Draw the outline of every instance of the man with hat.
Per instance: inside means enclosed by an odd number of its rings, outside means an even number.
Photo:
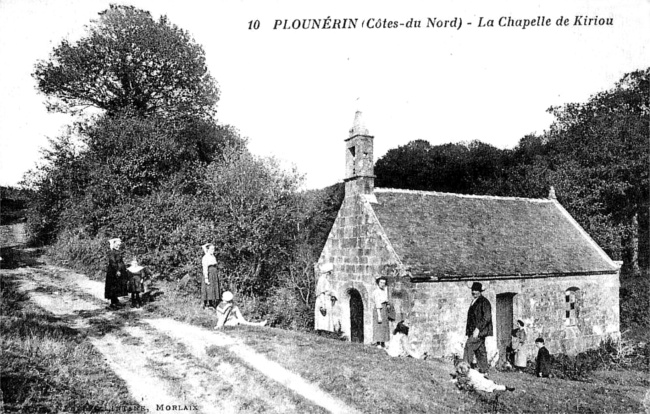
[[[474,355],[476,355],[479,371],[484,374],[488,372],[489,367],[487,359],[487,354],[485,344],[485,337],[493,335],[493,330],[491,314],[491,303],[482,295],[483,289],[482,284],[478,282],[474,282],[471,287],[471,292],[474,299],[473,300],[468,311],[466,330],[467,340],[465,345],[463,358],[466,362],[471,364]]]

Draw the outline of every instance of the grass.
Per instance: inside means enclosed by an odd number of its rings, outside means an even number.
[[[592,361],[612,355],[611,350],[601,349],[576,359],[583,358],[582,381],[575,381],[568,376],[564,378],[539,379],[528,373],[502,372],[492,371],[491,380],[518,388],[514,393],[481,393],[460,391],[448,380],[453,369],[451,361],[400,359],[389,358],[384,352],[372,347],[321,337],[311,333],[252,327],[239,327],[225,330],[228,334],[240,339],[257,351],[361,411],[371,413],[486,412],[497,410],[501,412],[599,412],[636,413],[644,410],[640,402],[647,387],[647,367],[622,364],[597,364]],[[201,302],[196,296],[185,292],[172,283],[166,282],[160,286],[166,293],[155,305],[155,312],[171,318],[207,328],[213,327],[217,316],[212,312],[201,309]],[[555,370],[567,369],[566,365],[558,363]],[[623,384],[616,378],[625,378]]]
[[[421,360],[389,358],[383,351],[371,347],[322,338],[309,334],[257,328],[238,328],[228,331],[232,335],[241,338],[250,346],[291,370],[318,384],[325,390],[366,412],[378,413],[385,412],[483,412],[493,410],[498,402],[498,409],[503,412],[601,412],[634,413],[644,410],[640,403],[646,388],[640,384],[636,386],[622,385],[615,386],[596,380],[590,383],[558,379],[540,379],[528,374],[491,371],[490,378],[496,382],[516,387],[515,393],[483,393],[459,392],[449,381],[449,374],[453,369],[451,361],[441,360]]]
[[[407,359],[395,360],[388,358],[384,352],[371,347],[320,337],[314,334],[269,328],[238,327],[231,329],[226,328],[227,333],[241,339],[255,350],[317,385],[322,389],[364,412],[381,413],[407,412],[412,413],[441,412],[484,412],[486,407],[491,408],[491,400],[487,403],[461,395],[449,381],[449,369],[438,364]],[[167,317],[206,328],[212,328],[216,323],[216,315],[213,311],[203,310],[199,299],[194,295],[185,292],[172,283],[163,282],[160,287],[166,292],[158,302],[154,302],[155,308],[154,312]],[[273,383],[260,374],[249,369],[248,374],[257,376],[259,381]],[[241,364],[235,356],[227,362]]]
[[[59,319],[30,303],[25,295],[18,291],[11,276],[2,274],[1,281],[0,329],[2,333],[0,363],[2,367],[1,383],[5,412],[95,412],[139,406],[131,398],[125,384],[102,362],[102,358],[85,337],[67,326]]]
[[[647,388],[647,358],[638,360],[643,366],[620,364],[587,364],[579,381],[568,375],[563,378],[539,379],[527,373],[503,372],[493,371],[490,376],[494,381],[516,387],[515,393],[495,393],[491,394],[459,391],[449,381],[452,368],[451,361],[399,359],[390,358],[382,351],[372,347],[329,339],[305,332],[287,331],[271,328],[237,327],[226,332],[289,370],[318,385],[325,391],[363,412],[373,413],[478,412],[596,412],[634,413],[643,411],[642,401]],[[157,285],[165,294],[148,306],[142,316],[166,317],[206,328],[212,328],[216,322],[216,313],[202,309],[202,303],[194,292],[184,290],[172,282],[157,281]],[[220,353],[220,364],[237,365],[239,371],[273,392],[282,393],[282,388],[245,365],[234,356]],[[262,412],[267,408],[263,400],[252,394],[238,400],[238,409],[248,412]],[[637,326],[635,340],[642,336],[644,331]],[[596,359],[610,354],[606,352],[590,356]],[[560,364],[557,369],[567,372],[569,366]],[[233,392],[226,384],[222,384],[225,392]]]
[[[300,396],[262,374],[254,368],[243,362],[233,353],[221,347],[213,346],[206,349],[208,355],[212,358],[215,366],[216,377],[221,377],[219,383],[222,388],[223,395],[232,401],[237,412],[269,412],[281,407],[289,412],[312,413],[326,413],[326,410],[311,403]],[[276,405],[269,407],[269,401]]]

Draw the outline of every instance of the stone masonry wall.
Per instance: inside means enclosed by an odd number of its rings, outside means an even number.
[[[472,299],[469,287],[473,281],[412,283],[403,266],[390,244],[371,207],[372,195],[367,193],[364,179],[346,182],[346,196],[319,259],[319,264],[332,263],[334,267],[330,280],[335,295],[338,299],[333,309],[334,326],[341,329],[345,336],[350,338],[350,290],[358,291],[363,302],[364,342],[372,342],[372,293],[376,287],[375,278],[381,275],[389,279],[389,298],[396,308],[399,320],[408,318],[411,328],[409,336],[412,344],[434,356],[462,355],[465,339],[466,314]],[[619,335],[619,274],[608,275],[481,281],[486,289],[484,294],[492,304],[494,335],[486,341],[491,362],[497,362],[497,294],[513,293],[513,322],[521,318],[526,324],[528,339],[526,346],[530,360],[536,355],[535,338],[543,337],[550,352],[573,354],[595,347],[605,338]],[[569,326],[565,323],[567,306],[565,292],[569,289],[576,289],[577,316],[575,325]]]
[[[363,195],[354,188],[347,188],[359,184],[353,181],[346,183],[346,196],[331,230],[319,260],[319,264],[332,263],[334,267],[333,273],[329,280],[338,299],[333,309],[334,325],[340,327],[346,337],[350,338],[350,289],[355,289],[361,294],[364,310],[364,342],[369,343],[372,339],[372,293],[376,287],[375,278],[382,275],[391,277],[399,271],[400,265],[394,252],[389,248],[382,230]]]
[[[552,353],[575,354],[598,346],[601,341],[609,336],[618,337],[620,333],[619,322],[619,279],[616,275],[609,275],[487,281],[481,281],[486,290],[483,294],[491,302],[494,335],[485,341],[492,364],[498,360],[497,343],[497,294],[513,292],[513,322],[520,318],[525,322],[528,339],[526,345],[528,357],[532,360],[536,355],[534,340],[538,337],[544,337],[547,349]],[[465,328],[467,312],[472,299],[469,287],[471,282],[454,282],[402,283],[402,288],[411,298],[412,306],[408,313],[411,324],[410,339],[416,346],[436,356],[462,355],[465,339]],[[573,327],[565,323],[567,306],[565,291],[577,287],[578,296],[577,309],[578,313],[577,322]]]

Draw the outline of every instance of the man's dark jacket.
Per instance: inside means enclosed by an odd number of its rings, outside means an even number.
[[[491,316],[491,305],[488,299],[480,295],[470,307],[468,311],[466,330],[466,335],[471,337],[475,328],[479,328],[479,337],[484,338],[484,337],[493,335],[493,328]]]

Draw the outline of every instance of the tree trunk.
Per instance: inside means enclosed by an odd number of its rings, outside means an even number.
[[[623,240],[623,267],[622,271],[625,275],[632,276],[636,276],[640,274],[639,267],[639,226],[638,215],[636,212],[631,219],[630,224]]]
[[[650,272],[650,208],[645,208],[641,207],[638,217],[638,260],[639,266],[644,273]]]

